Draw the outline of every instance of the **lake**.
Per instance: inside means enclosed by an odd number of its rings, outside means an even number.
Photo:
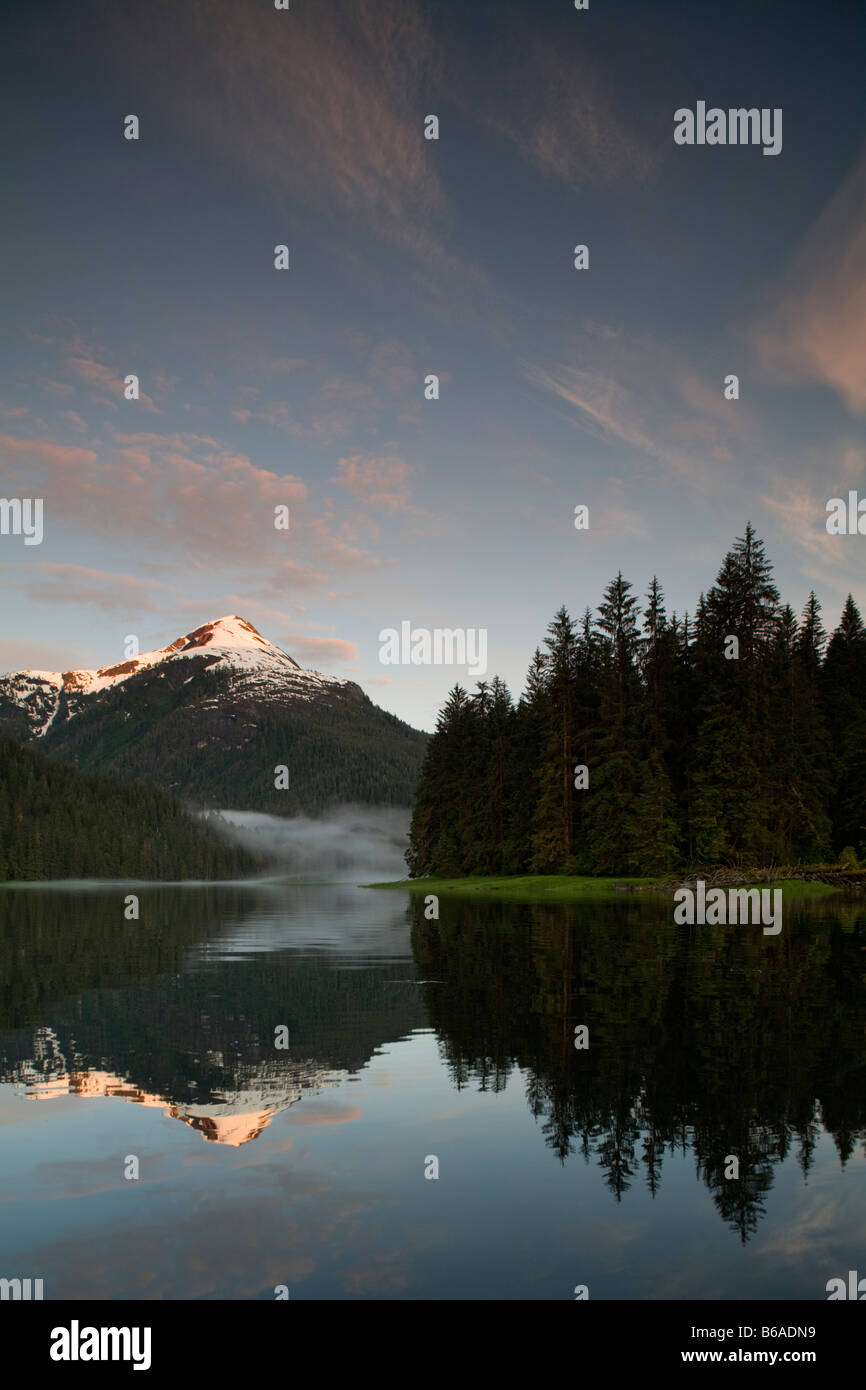
[[[294,1299],[572,1299],[579,1284],[595,1299],[826,1299],[826,1280],[863,1267],[866,1232],[866,917],[863,903],[837,897],[788,908],[778,938],[753,927],[674,926],[670,901],[638,895],[566,906],[441,899],[438,922],[404,891],[289,882],[238,886],[141,887],[139,921],[123,919],[124,887],[0,889],[0,1276],[43,1278],[45,1299],[273,1299],[279,1285]],[[579,1027],[588,1028],[588,1048],[574,1047]]]

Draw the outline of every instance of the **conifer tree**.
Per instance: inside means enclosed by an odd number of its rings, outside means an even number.
[[[590,776],[589,828],[595,872],[604,874],[625,871],[634,864],[636,856],[631,823],[640,783],[638,760],[639,700],[638,654],[640,643],[637,621],[639,612],[631,584],[619,572],[606,588],[596,624],[600,634],[601,655],[600,676],[599,734],[596,741]]]
[[[576,679],[578,646],[574,625],[566,609],[561,607],[550,624],[545,642],[547,649],[544,661],[544,708],[538,782],[538,797],[535,810],[533,837],[533,865],[536,871],[572,872],[574,867],[574,750],[576,739]]]
[[[692,821],[696,856],[703,862],[773,862],[779,849],[777,834],[767,824],[767,810],[771,803],[774,775],[765,733],[769,725],[769,691],[766,670],[778,619],[779,596],[763,546],[750,524],[726,556],[701,612],[697,639],[700,675],[704,693],[699,710],[700,725],[696,745]]]
[[[850,592],[844,606],[839,625],[830,639],[822,672],[822,682],[828,727],[833,749],[834,771],[831,804],[834,849],[838,851],[851,844],[862,854],[866,847],[866,633],[860,613]]]

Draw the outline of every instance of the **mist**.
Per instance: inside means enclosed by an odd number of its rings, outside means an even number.
[[[333,808],[319,818],[299,817],[285,818],[257,812],[227,810],[219,813],[229,838],[262,858],[268,870],[305,880],[361,883],[389,881],[408,877],[404,856],[411,815],[409,807],[345,805]]]

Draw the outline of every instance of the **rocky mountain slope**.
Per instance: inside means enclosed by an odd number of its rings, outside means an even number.
[[[0,731],[82,768],[153,780],[198,805],[270,811],[279,814],[309,813],[340,802],[410,804],[427,737],[373,704],[356,683],[305,669],[243,619],[230,614],[183,635],[167,646],[111,666],[62,672],[31,670],[0,677]],[[275,787],[277,766],[288,767],[288,789]]]

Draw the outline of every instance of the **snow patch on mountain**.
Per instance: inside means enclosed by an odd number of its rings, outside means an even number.
[[[70,717],[86,705],[84,699],[119,685],[144,670],[192,658],[207,657],[208,671],[231,670],[237,678],[232,691],[262,699],[290,699],[311,700],[330,690],[355,688],[352,682],[300,667],[292,657],[262,636],[248,621],[232,613],[195,629],[166,646],[104,668],[61,671],[24,670],[0,678],[0,693],[26,713],[32,732],[41,738],[50,726],[58,710],[62,693],[68,697]]]

